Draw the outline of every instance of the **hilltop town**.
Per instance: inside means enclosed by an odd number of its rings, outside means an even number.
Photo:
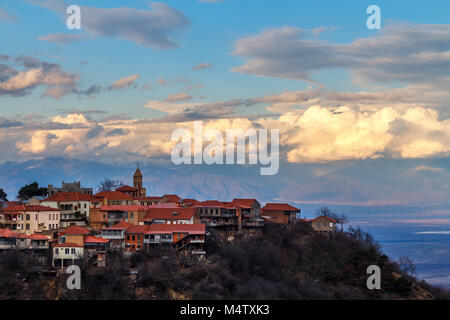
[[[416,279],[411,271],[412,264],[400,265],[388,258],[370,235],[358,228],[350,227],[344,232],[345,218],[322,209],[314,219],[304,219],[299,208],[286,203],[265,203],[263,207],[257,199],[236,198],[231,201],[184,199],[176,195],[148,196],[141,171],[138,167],[133,176],[133,186],[104,182],[95,194],[92,188],[82,187],[81,182],[63,183],[60,188],[49,184],[41,196],[23,196],[31,186],[26,186],[19,191],[19,201],[2,201],[0,212],[0,299],[228,299],[419,299],[448,298],[449,292]],[[373,291],[366,288],[367,267],[374,263],[382,269],[382,289]],[[82,290],[68,290],[66,282],[70,265],[80,266],[84,275]],[[0,195],[5,200],[6,196],[0,189]],[[31,189],[40,190],[36,183]]]
[[[179,258],[200,261],[207,255],[204,245],[208,231],[214,229],[230,232],[250,232],[262,228],[265,223],[276,223],[292,225],[300,220],[300,209],[285,203],[267,203],[264,207],[255,199],[234,199],[230,202],[217,200],[199,201],[192,199],[183,199],[176,195],[148,196],[147,191],[143,186],[143,175],[138,167],[133,176],[133,186],[123,185],[112,190],[105,190],[94,194],[92,188],[83,188],[80,182],[68,183],[63,182],[61,188],[48,185],[48,195],[44,197],[32,197],[23,201],[10,201],[3,203],[0,213],[0,250],[30,250],[44,257],[48,257],[52,268],[64,268],[86,257],[97,267],[105,267],[107,263],[107,251],[114,251],[128,254],[139,251],[146,252],[154,250],[155,246],[170,245],[175,249]],[[337,222],[324,215],[313,220],[307,220],[316,231],[322,233],[334,232]]]

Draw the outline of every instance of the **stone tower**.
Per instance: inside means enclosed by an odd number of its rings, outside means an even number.
[[[133,176],[133,187],[137,189],[138,189],[138,196],[146,196],[146,190],[147,189],[143,188],[143,177],[141,172],[138,166]]]

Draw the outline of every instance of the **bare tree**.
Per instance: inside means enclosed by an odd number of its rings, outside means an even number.
[[[325,216],[334,220],[340,225],[341,229],[341,232],[344,228],[344,224],[348,223],[349,221],[348,217],[344,214],[338,214],[332,211],[327,207],[324,206],[316,210],[317,217],[318,216]]]
[[[415,266],[413,262],[413,260],[406,256],[403,256],[399,258],[398,264],[400,268],[404,273],[414,277],[417,275]]]
[[[122,180],[114,180],[107,178],[106,178],[102,181],[101,181],[98,187],[98,190],[99,192],[104,191],[112,191],[124,185]]]

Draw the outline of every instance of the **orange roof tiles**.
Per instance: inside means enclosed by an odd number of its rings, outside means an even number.
[[[166,234],[179,233],[200,234],[205,234],[206,226],[205,224],[153,224],[147,227],[149,228],[143,233],[148,234]]]
[[[91,195],[86,194],[77,192],[59,192],[51,196],[50,196],[42,201],[56,201],[60,202],[69,201],[73,202],[74,201],[89,201],[93,200],[93,196]]]
[[[73,225],[68,227],[59,234],[64,235],[85,235],[89,234],[89,232],[87,228],[81,226]]]
[[[261,209],[264,211],[291,211],[300,212],[300,209],[297,208],[290,205],[286,203],[268,203]]]
[[[106,243],[110,241],[108,239],[100,238],[93,236],[87,236],[84,238],[84,242],[87,243]]]
[[[112,225],[114,226],[107,228],[103,228],[106,229],[125,229],[129,228],[132,224],[125,221],[121,221],[119,222],[115,225]]]
[[[127,185],[124,185],[124,186],[117,188],[116,191],[123,192],[134,192],[138,191],[138,189]]]
[[[150,226],[138,225],[130,225],[127,230],[126,233],[139,234],[143,234],[149,227]]]
[[[45,206],[37,205],[12,205],[7,207],[0,209],[1,212],[8,213],[26,212],[33,211],[31,212],[50,211],[59,211],[61,210]]]
[[[132,200],[132,198],[131,196],[119,191],[103,191],[94,195],[94,197],[99,198],[105,198],[109,200]]]
[[[154,219],[169,220],[188,220],[192,218],[195,214],[196,208],[192,208],[190,207],[186,208],[182,207],[167,208],[163,207],[161,208],[149,207],[145,216],[144,221],[150,221]]]
[[[42,234],[33,234],[29,236],[29,239],[34,240],[48,240],[50,239],[46,236]]]
[[[249,206],[249,207],[253,206],[254,202],[257,202],[259,205],[259,202],[255,199],[240,199],[236,198],[231,201],[235,204]]]

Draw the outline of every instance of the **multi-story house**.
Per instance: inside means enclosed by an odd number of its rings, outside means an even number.
[[[131,195],[118,191],[104,191],[97,193],[93,196],[98,200],[95,202],[97,207],[104,205],[131,205],[133,204],[133,200]]]
[[[57,243],[53,244],[52,249],[52,263],[53,267],[59,267],[63,268],[69,265],[79,261],[85,257],[87,257],[92,264],[96,264],[98,266],[105,266],[106,252],[109,248],[109,240],[93,236],[89,234],[89,230],[85,227],[73,225],[67,228],[58,234]]]
[[[194,208],[198,208],[201,221],[209,227],[219,227],[233,229],[250,228],[263,226],[263,221],[261,218],[260,211],[258,208],[259,203],[253,199],[236,199],[231,202],[223,202],[215,200],[210,200],[202,202],[193,206]]]
[[[64,228],[71,225],[77,225],[84,226],[88,223],[90,215],[90,211],[91,203],[93,199],[92,195],[76,192],[59,192],[41,201],[41,204],[47,206],[54,208],[57,208],[61,210],[61,227]]]
[[[176,249],[179,254],[187,258],[194,256],[197,257],[201,257],[205,256],[204,244],[206,231],[206,226],[203,224],[153,224],[148,226],[144,231],[144,238],[143,242],[144,250],[152,250],[152,247],[156,245],[165,245],[163,244],[171,245]]]
[[[121,221],[115,225],[101,229],[100,234],[101,237],[110,241],[110,248],[113,249],[123,249],[125,246],[125,235],[126,231],[131,225],[130,223],[123,221]]]
[[[55,208],[39,205],[12,205],[0,209],[0,226],[3,228],[8,228],[13,230],[17,230],[22,233],[28,234],[28,235],[33,233],[57,229],[60,227],[61,210]]]
[[[100,207],[91,209],[91,215],[90,224],[92,228],[97,229],[101,229],[113,226],[121,221],[125,221],[131,224],[138,225],[145,216],[147,211],[147,207],[139,205],[105,205]]]
[[[297,216],[301,211],[301,210],[288,204],[284,203],[267,203],[262,209],[262,217],[265,221],[278,223],[285,224],[291,224],[295,223],[298,217]]]
[[[191,207],[177,207],[151,206],[147,208],[145,217],[140,220],[146,225],[155,224],[189,224],[200,223],[200,219],[199,217],[197,208]]]
[[[320,216],[316,218],[311,220],[305,220],[309,222],[310,222],[312,227],[316,232],[320,233],[327,234],[336,230],[336,222],[334,219],[324,216]]]

